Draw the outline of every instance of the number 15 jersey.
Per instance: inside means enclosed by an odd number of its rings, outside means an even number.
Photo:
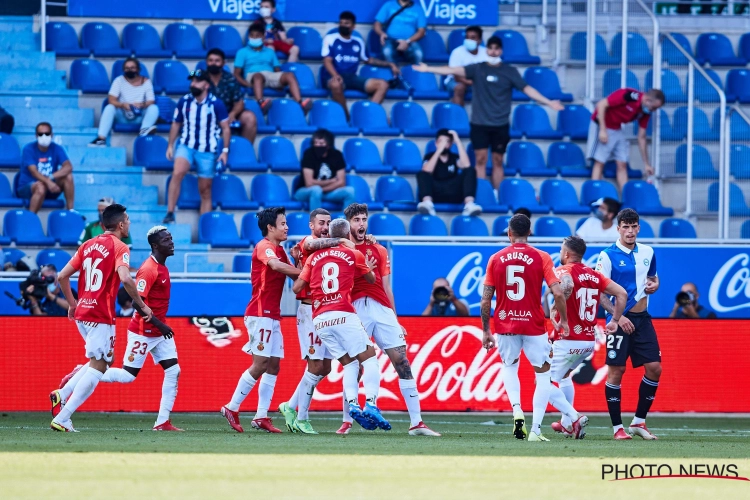
[[[567,317],[570,330],[569,335],[565,340],[588,341],[595,341],[595,329],[597,322],[597,311],[600,297],[611,281],[599,273],[580,262],[566,264],[555,269],[557,276],[561,278],[566,274],[570,275],[573,280],[573,290],[566,302]],[[555,331],[555,339],[561,339],[560,333]]]

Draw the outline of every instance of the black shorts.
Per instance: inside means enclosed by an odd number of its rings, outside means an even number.
[[[628,336],[620,327],[616,333],[607,336],[606,347],[606,364],[612,366],[625,366],[629,356],[634,369],[647,363],[661,361],[661,354],[656,333],[653,326],[650,314],[646,311],[638,313],[628,313],[624,315],[633,323],[635,328],[634,332]]]
[[[509,124],[501,126],[491,126],[471,124],[470,135],[470,139],[475,151],[479,149],[489,149],[493,152],[501,154],[505,153],[507,145],[510,140]]]

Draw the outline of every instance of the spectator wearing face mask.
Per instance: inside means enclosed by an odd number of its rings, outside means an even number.
[[[254,113],[244,108],[243,88],[232,73],[224,70],[225,60],[225,54],[221,49],[215,48],[208,51],[206,59],[206,64],[209,77],[209,92],[221,100],[227,110],[229,123],[239,122],[241,135],[250,142],[254,142],[257,132],[257,120]]]
[[[605,197],[594,202],[590,205],[595,209],[592,216],[590,217],[577,229],[576,234],[586,242],[599,241],[610,242],[615,241],[619,238],[619,234],[617,230],[616,217],[620,210],[621,204],[613,198]]]
[[[324,129],[319,129],[312,135],[312,146],[304,152],[301,163],[301,173],[299,185],[294,194],[295,199],[302,202],[308,202],[310,211],[321,208],[323,201],[334,202],[342,202],[344,207],[356,202],[354,188],[346,185],[346,165],[342,153],[334,148],[334,138],[332,133]]]
[[[280,20],[274,17],[276,10],[276,0],[263,0],[260,5],[258,22],[265,23],[265,31],[264,42],[266,46],[282,53],[286,55],[289,63],[293,63],[299,61],[299,47],[295,45],[293,38],[288,38],[284,27]]]
[[[481,46],[483,31],[479,26],[468,26],[465,31],[465,38],[463,44],[455,48],[451,53],[448,66],[453,67],[465,67],[469,65],[485,62],[487,58],[487,51],[485,47]],[[452,102],[458,105],[463,106],[465,102],[465,95],[470,88],[473,82],[469,78],[453,75],[452,74],[445,77],[444,83],[446,90],[453,93]]]
[[[99,200],[97,207],[99,216],[98,220],[90,223],[85,227],[79,239],[78,244],[81,245],[86,241],[102,234],[106,231],[101,223],[101,219],[104,209],[113,204],[114,204],[114,199],[110,197],[104,197]],[[121,240],[121,241],[129,246],[132,246],[132,240],[129,235]]]

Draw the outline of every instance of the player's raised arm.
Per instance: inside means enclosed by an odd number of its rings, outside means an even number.
[[[295,294],[298,294],[309,284],[311,271],[311,265],[306,264],[300,272],[299,276],[294,283],[292,289]]]
[[[134,307],[136,308],[146,322],[150,322],[153,318],[152,310],[144,303],[137,290],[136,282],[132,279],[128,266],[118,266],[117,272],[123,286],[130,297],[132,298]]]
[[[272,270],[283,274],[291,278],[295,279],[301,274],[301,270],[289,264],[284,263],[280,259],[276,258],[268,260],[267,266]]]
[[[354,244],[347,239],[339,238],[306,238],[304,245],[305,252],[311,253],[318,250],[335,247],[341,244],[354,249]]]

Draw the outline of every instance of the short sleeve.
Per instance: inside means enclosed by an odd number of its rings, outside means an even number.
[[[108,94],[114,97],[119,98],[121,93],[121,88],[122,76],[118,76],[112,83]]]
[[[182,111],[185,102],[185,98],[181,97],[178,102],[175,109],[174,114],[174,121],[178,123],[182,123],[184,120],[184,116]]]
[[[213,104],[214,112],[218,122],[222,122],[228,119],[228,114],[226,108],[221,100],[216,97]]]
[[[464,50],[463,47],[459,46],[452,50],[449,58],[448,67],[458,67],[462,66],[461,61],[461,51]]]
[[[115,271],[121,267],[130,268],[130,250],[127,245],[116,239],[115,244]]]
[[[22,157],[22,166],[25,167],[32,165],[36,166],[37,162],[37,159],[34,154],[33,147],[33,143],[24,147]]]
[[[284,26],[280,20],[276,19],[274,19],[274,29],[278,31],[279,32],[284,32],[286,31]]]
[[[464,67],[465,75],[466,79],[472,80],[476,78],[476,76],[478,69],[479,64],[471,64]]]
[[[356,250],[352,250],[355,258],[356,275],[357,277],[369,274],[370,270],[366,263],[364,255],[360,252]]]
[[[657,276],[656,259],[655,251],[652,257],[647,275],[649,277],[653,277]]]
[[[594,271],[595,275],[599,278],[599,285],[598,290],[599,288],[600,293],[604,293],[606,288],[607,288],[612,281],[611,279],[596,271]]]
[[[625,89],[620,89],[613,92],[607,97],[607,99],[609,106],[622,106],[627,102],[631,102],[630,96],[632,89],[623,88]]]
[[[235,103],[242,101],[243,99],[242,89],[238,82],[236,82],[236,80],[233,75],[232,77],[234,81],[232,84],[233,88],[232,97],[232,102]]]
[[[155,96],[154,92],[153,85],[150,79],[146,79],[143,85],[145,89],[144,88],[145,94],[145,101],[155,101]]]
[[[82,253],[83,247],[79,247],[79,248],[69,262],[69,263],[76,271],[80,271],[82,262]]]
[[[331,47],[336,35],[330,34],[324,37],[322,42],[321,57],[329,57]]]
[[[390,2],[387,2],[381,6],[374,19],[382,24],[386,22],[390,16],[389,7]]]
[[[346,163],[344,159],[343,155],[339,150],[332,149],[328,154],[334,153],[331,158],[331,164],[334,174],[341,170],[346,170]]]
[[[272,59],[272,65],[274,68],[278,67],[282,66],[281,65],[275,51],[271,49],[265,49],[271,51]]]
[[[136,275],[136,287],[139,294],[143,297],[147,297],[150,290],[157,278],[157,270],[152,266],[142,266],[138,271]]]
[[[512,83],[513,87],[520,91],[522,91],[527,85],[526,81],[523,78],[517,68],[511,66],[509,75]]]
[[[308,148],[303,154],[301,163],[301,167],[303,170],[306,169],[315,170],[315,160],[311,151]]]
[[[420,4],[415,4],[414,8],[417,10],[418,14],[417,24],[417,28],[426,28],[427,24],[427,19],[425,15],[424,10],[422,9]]]
[[[64,163],[69,160],[69,158],[65,149],[65,148],[55,143],[55,150],[58,162],[58,165],[62,165]]]
[[[377,246],[380,258],[379,259],[379,269],[381,276],[387,276],[391,274],[391,269],[390,260],[388,252],[386,248],[380,245]]]
[[[494,276],[494,271],[495,265],[497,258],[497,254],[493,254],[490,258],[487,265],[484,286],[488,286],[495,287]]]
[[[304,266],[298,278],[299,279],[305,282],[310,283],[311,269],[309,262],[304,265]]]
[[[236,68],[238,68],[244,71],[245,59],[246,49],[244,48],[239,50],[238,50],[235,57],[234,66]]]
[[[270,261],[275,259],[279,259],[273,246],[268,240],[264,239],[256,245],[257,258],[266,266]]]
[[[601,251],[595,269],[600,274],[607,278],[611,278],[611,261],[606,251]]]
[[[360,46],[360,59],[361,61],[366,62],[369,58],[368,54],[367,53],[366,45],[362,39],[360,38],[356,38]]]
[[[545,252],[541,253],[543,268],[544,278],[548,286],[550,287],[556,283],[560,283],[561,281],[555,273],[554,264],[550,256]]]

